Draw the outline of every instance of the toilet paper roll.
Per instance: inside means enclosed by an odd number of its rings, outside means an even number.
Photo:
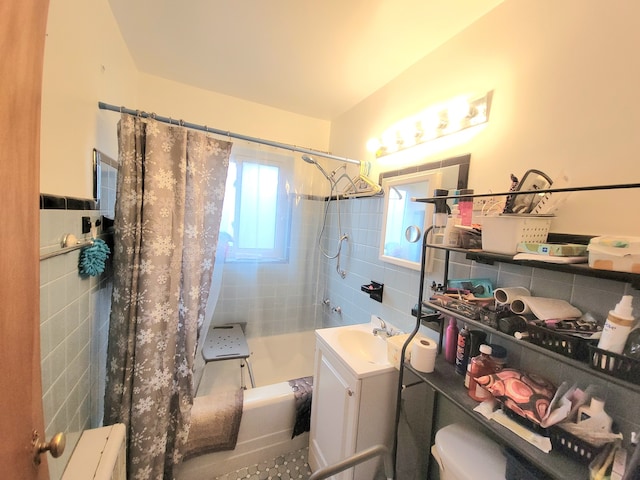
[[[435,361],[437,354],[437,343],[426,338],[421,338],[421,339],[412,344],[410,363],[412,367],[421,372],[426,373],[430,373],[434,371]]]
[[[530,296],[531,294],[527,288],[523,287],[506,287],[504,288],[498,288],[494,290],[494,297],[497,302],[501,304],[510,304],[519,297],[524,296]]]
[[[531,314],[531,310],[528,303],[524,297],[520,297],[522,298],[517,298],[513,300],[510,304],[510,309],[513,313],[521,315]]]

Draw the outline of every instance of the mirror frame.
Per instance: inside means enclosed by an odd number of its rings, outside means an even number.
[[[416,270],[420,269],[420,254],[422,236],[426,230],[432,223],[433,204],[420,203],[410,200],[416,197],[430,197],[434,195],[434,190],[440,187],[442,175],[439,170],[432,170],[391,177],[383,180],[382,185],[384,196],[384,202],[379,251],[379,260]],[[403,221],[402,229],[407,228],[404,232],[395,232],[394,238],[400,238],[393,244],[401,248],[393,254],[385,251],[390,244],[388,236],[392,233],[388,229],[392,214],[391,205],[397,195],[394,191],[398,193],[402,191],[410,198],[404,199],[400,198],[403,210],[402,220],[418,215],[422,216],[420,224],[407,225]],[[412,239],[407,238],[410,229],[416,232]],[[417,254],[417,260],[412,258]]]
[[[381,173],[379,183],[383,186],[384,199],[383,215],[381,229],[379,251],[379,260],[415,270],[420,270],[420,259],[416,262],[399,257],[386,255],[384,251],[386,232],[390,191],[400,185],[416,183],[422,180],[435,180],[429,182],[428,192],[425,192],[423,197],[433,196],[433,189],[438,188],[445,188],[449,190],[458,190],[467,188],[471,154],[465,154],[460,156],[448,158],[438,161],[430,162],[400,170],[390,171]],[[448,182],[443,177],[442,173],[444,168],[458,166],[458,174],[454,185],[442,184]],[[417,226],[421,229],[420,240],[426,229],[432,224],[432,216],[433,206],[429,204],[423,204],[425,209],[424,225]]]

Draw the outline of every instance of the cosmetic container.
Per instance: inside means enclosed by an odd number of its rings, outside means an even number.
[[[458,206],[460,213],[461,221],[461,225],[466,226],[471,226],[472,221],[473,203],[473,198],[465,198],[463,197],[459,199]],[[469,195],[474,193],[474,189],[463,189],[459,191],[461,195]]]
[[[614,353],[622,354],[627,338],[635,321],[632,315],[632,301],[633,297],[630,295],[624,295],[613,311],[611,310],[604,325],[600,339],[597,347]]]

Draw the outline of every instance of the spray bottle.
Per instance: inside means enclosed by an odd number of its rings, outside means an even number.
[[[444,244],[445,240],[445,232],[450,211],[450,209],[446,202],[446,198],[442,199],[435,198],[427,200],[427,203],[431,203],[435,205],[433,217],[432,244]],[[446,197],[448,194],[448,190],[440,189],[434,189],[434,197]]]
[[[630,295],[625,295],[617,305],[614,310],[610,311],[606,321],[597,347],[618,354],[622,353],[629,333],[635,321],[632,315],[633,311],[632,306],[632,301],[633,297]]]

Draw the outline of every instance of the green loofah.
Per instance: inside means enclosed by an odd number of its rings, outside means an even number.
[[[109,248],[103,240],[99,239],[95,239],[92,245],[82,248],[79,259],[79,271],[81,275],[97,276],[103,272],[105,268],[105,262],[111,252]]]

